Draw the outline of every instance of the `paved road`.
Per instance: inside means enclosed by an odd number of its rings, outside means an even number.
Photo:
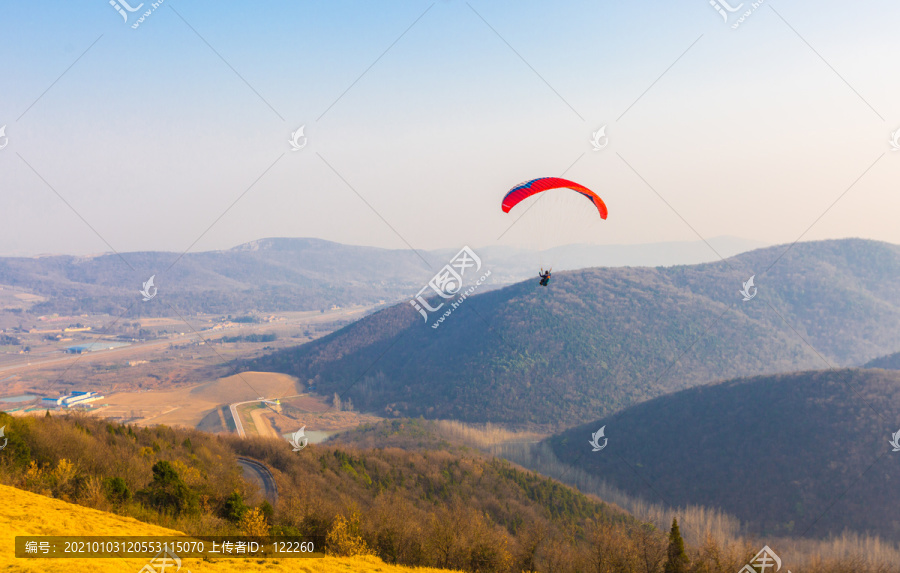
[[[234,421],[237,434],[241,437],[245,437],[245,433],[237,410],[237,406],[249,402],[238,402],[230,405],[230,410]]]
[[[245,479],[257,484],[265,497],[273,507],[276,505],[278,497],[278,490],[273,476],[267,467],[258,461],[243,457],[237,457],[238,464],[242,467]]]

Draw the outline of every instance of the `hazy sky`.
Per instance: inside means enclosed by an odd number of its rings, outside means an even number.
[[[791,242],[812,225],[804,240],[857,236],[900,243],[899,152],[893,153],[888,139],[900,127],[899,2],[887,0],[864,2],[747,2],[725,22],[707,0],[673,2],[608,0],[578,2],[476,1],[400,2],[216,2],[167,0],[154,10],[150,1],[124,19],[106,0],[84,2],[0,2],[0,126],[7,125],[0,155],[0,255],[61,253],[150,250],[221,249],[266,236],[311,237],[392,248],[502,244],[547,247],[570,242],[639,243],[733,235],[771,243]],[[504,215],[499,202],[507,189],[522,180],[564,174],[604,196],[610,219],[598,223],[583,198],[550,197],[499,238],[528,205]],[[609,146],[592,152],[591,133],[606,124]],[[290,134],[303,124],[308,141],[302,151],[291,151]],[[147,9],[154,11],[135,29],[131,27]],[[732,30],[739,13],[753,13]]]

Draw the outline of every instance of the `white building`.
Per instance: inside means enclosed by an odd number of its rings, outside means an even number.
[[[70,408],[75,406],[84,405],[106,397],[94,391],[73,391],[70,395],[66,395],[55,398],[46,398],[42,399],[42,406],[47,407],[61,407]]]

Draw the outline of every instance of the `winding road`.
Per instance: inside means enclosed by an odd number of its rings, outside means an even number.
[[[267,500],[273,507],[276,505],[278,497],[278,490],[274,477],[265,465],[255,460],[244,457],[238,457],[237,462],[241,467],[247,480],[257,484]]]

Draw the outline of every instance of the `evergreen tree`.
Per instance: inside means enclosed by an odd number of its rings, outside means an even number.
[[[264,501],[259,505],[259,509],[263,516],[267,522],[272,522],[274,515],[274,509],[270,503],[266,500],[262,500]]]
[[[684,544],[676,518],[674,518],[669,536],[669,542],[667,552],[667,558],[664,570],[665,573],[687,573],[689,560],[685,550]]]
[[[176,515],[195,513],[199,510],[197,493],[190,489],[184,482],[172,465],[166,461],[157,461],[152,468],[153,479],[147,488],[138,492],[140,499],[148,505],[162,511],[169,511]]]
[[[132,493],[128,487],[124,479],[120,477],[113,477],[103,479],[103,487],[106,498],[112,503],[119,505],[126,503],[132,498]]]
[[[249,507],[244,504],[243,497],[239,492],[236,491],[229,495],[224,504],[222,516],[230,521],[237,523],[244,517]]]

